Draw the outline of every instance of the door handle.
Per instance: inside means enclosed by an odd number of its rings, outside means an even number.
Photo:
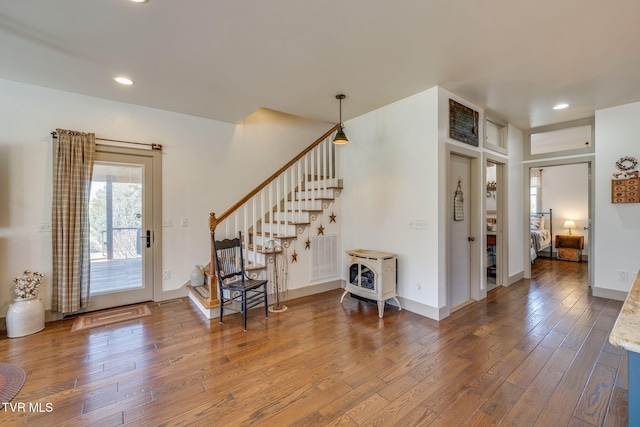
[[[151,232],[150,230],[146,230],[146,247],[149,248],[150,248],[151,244]]]
[[[475,241],[475,238],[471,236],[469,238],[468,236],[468,241],[471,242]]]

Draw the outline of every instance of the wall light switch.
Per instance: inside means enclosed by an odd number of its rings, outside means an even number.
[[[424,219],[418,219],[410,221],[409,227],[410,229],[421,230],[428,230],[428,221]]]
[[[188,219],[186,218],[182,218],[181,221],[181,226],[183,227],[187,227],[188,225]]]

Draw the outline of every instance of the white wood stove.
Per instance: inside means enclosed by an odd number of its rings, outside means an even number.
[[[394,299],[398,305],[398,309],[401,310],[401,306],[396,294],[397,284],[397,256],[394,254],[362,249],[347,250],[346,252],[350,257],[348,265],[348,278],[345,291],[341,298],[340,303],[342,303],[346,294],[351,293],[363,298],[377,301],[379,318],[383,318],[385,301],[389,299]]]

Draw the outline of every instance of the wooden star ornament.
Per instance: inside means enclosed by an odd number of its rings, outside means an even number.
[[[305,243],[305,249],[310,249],[311,242],[309,238],[308,238],[306,242]]]
[[[324,228],[321,224],[320,227],[318,229],[318,235],[324,235]]]
[[[294,251],[291,256],[292,256],[292,262],[297,262],[297,257],[298,255],[296,251],[294,249]]]
[[[329,217],[330,219],[330,223],[336,223],[336,216],[332,211],[332,213]]]

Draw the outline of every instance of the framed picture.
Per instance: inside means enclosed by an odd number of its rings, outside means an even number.
[[[479,143],[479,113],[474,110],[451,99],[450,98],[449,103],[450,110],[449,113],[449,137],[456,140],[473,146],[478,147]]]

